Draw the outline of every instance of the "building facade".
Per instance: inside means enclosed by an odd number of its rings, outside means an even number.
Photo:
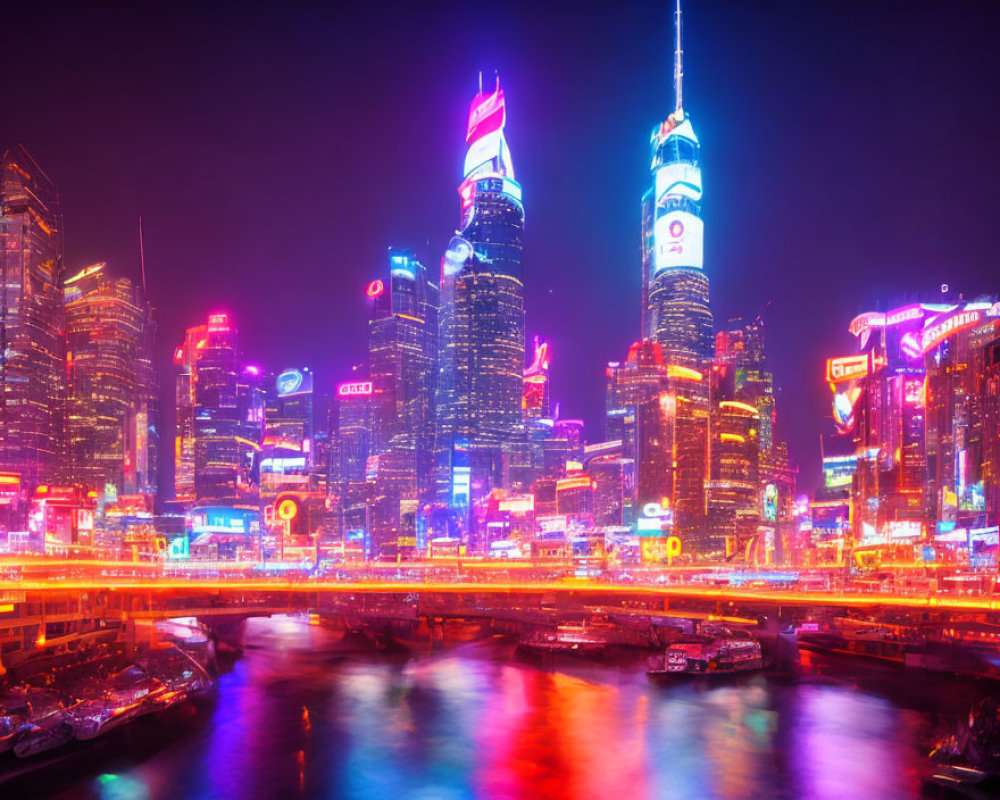
[[[67,340],[66,365],[67,388],[61,482],[99,491],[110,485],[114,493],[155,495],[157,486],[158,396],[152,362],[153,325],[152,311],[139,288],[129,279],[112,277],[103,262],[84,268],[63,280],[64,308]]]
[[[60,287],[62,272],[62,221],[57,191],[49,178],[23,147],[4,153],[0,176],[0,471],[17,475],[24,489],[53,481],[56,476],[62,438],[65,388],[65,349],[63,308]]]

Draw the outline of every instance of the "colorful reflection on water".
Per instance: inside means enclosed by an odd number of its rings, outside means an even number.
[[[116,752],[97,751],[83,767],[77,755],[58,776],[52,772],[35,786],[49,796],[103,800],[315,797],[357,800],[436,800],[548,798],[552,800],[695,798],[899,798],[919,796],[927,749],[941,721],[964,712],[972,701],[960,689],[943,698],[940,686],[921,687],[890,672],[865,676],[863,680],[784,679],[749,676],[729,683],[685,682],[650,685],[639,662],[600,665],[569,659],[541,662],[519,661],[510,642],[490,640],[461,645],[447,651],[391,660],[346,653],[338,646],[339,635],[296,619],[251,620],[245,656],[223,675],[215,706],[167,729],[153,721],[136,724],[115,744]]]

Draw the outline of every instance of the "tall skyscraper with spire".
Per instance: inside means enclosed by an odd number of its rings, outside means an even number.
[[[660,343],[665,362],[699,368],[713,356],[713,322],[709,304],[709,281],[703,270],[703,225],[701,217],[702,178],[699,163],[699,142],[682,104],[683,54],[681,40],[681,8],[678,0],[675,15],[675,47],[674,70],[675,109],[651,134],[651,167],[652,185],[642,198],[642,335]]]
[[[437,501],[456,507],[468,506],[487,493],[502,477],[502,445],[516,435],[522,424],[521,398],[525,354],[522,255],[524,220],[521,186],[515,180],[510,151],[504,135],[506,115],[504,94],[497,81],[493,92],[480,89],[471,103],[466,136],[468,147],[464,168],[464,179],[460,186],[460,227],[442,260],[439,369],[437,393]]]

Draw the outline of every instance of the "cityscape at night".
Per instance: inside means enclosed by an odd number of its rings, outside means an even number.
[[[1000,279],[991,227],[999,205],[1000,7],[986,2],[744,3],[710,0],[643,0],[619,5],[404,3],[27,4],[3,10],[0,46],[8,61],[0,136],[0,797],[118,800],[323,797],[440,800],[652,798],[983,798],[1000,796]]]

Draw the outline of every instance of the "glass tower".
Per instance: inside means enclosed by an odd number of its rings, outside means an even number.
[[[62,300],[59,288],[62,256],[62,223],[57,192],[48,177],[27,152],[20,147],[4,153],[0,178],[0,470],[17,473],[24,488],[51,481],[55,476],[63,414],[65,348]]]
[[[152,311],[138,288],[128,279],[109,276],[103,262],[82,269],[63,282],[67,338],[65,444],[62,475],[64,482],[99,491],[111,483],[122,494],[156,494],[157,391],[152,368]]]
[[[439,502],[455,504],[456,497],[473,504],[502,480],[502,447],[520,432],[522,425],[522,399],[525,352],[522,254],[524,223],[521,186],[516,182],[508,145],[504,137],[505,101],[498,79],[494,92],[479,92],[471,103],[467,133],[468,152],[465,161],[464,180],[460,186],[461,231],[453,238],[442,261],[439,355],[440,367],[437,394],[437,495]],[[456,476],[461,485],[455,490]]]
[[[703,225],[701,217],[702,178],[699,163],[699,143],[690,120],[682,109],[681,31],[679,2],[676,13],[676,43],[674,76],[676,103],[674,112],[651,135],[651,187],[643,197],[641,222],[643,338],[652,338],[660,344],[665,362],[701,369],[713,356],[713,320],[709,305],[709,281],[703,270]]]

